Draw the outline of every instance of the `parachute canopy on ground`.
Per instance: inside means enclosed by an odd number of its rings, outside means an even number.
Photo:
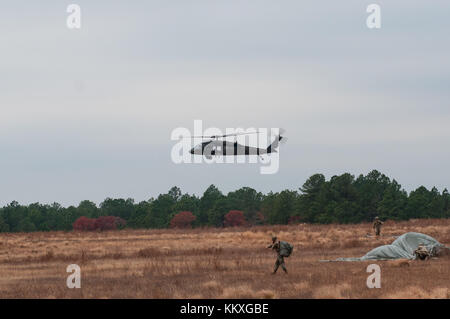
[[[443,245],[433,238],[425,234],[413,232],[408,232],[398,237],[392,244],[380,246],[370,251],[364,256],[357,258],[339,258],[335,261],[354,261],[377,260],[407,259],[416,259],[414,252],[420,244],[425,245],[428,251],[433,255],[445,246]]]

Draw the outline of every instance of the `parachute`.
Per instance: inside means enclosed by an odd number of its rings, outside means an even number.
[[[417,249],[420,244],[424,244],[431,256],[435,256],[440,249],[445,247],[435,239],[425,234],[413,232],[408,232],[398,237],[392,244],[380,246],[370,251],[364,256],[356,258],[339,258],[335,261],[354,261],[377,260],[409,259],[415,259],[414,251]]]
[[[280,241],[280,255],[284,257],[289,257],[291,254],[293,250],[293,245],[292,245],[289,243],[284,241]]]

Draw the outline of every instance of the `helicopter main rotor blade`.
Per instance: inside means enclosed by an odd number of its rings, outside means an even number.
[[[221,138],[231,136],[245,135],[256,134],[260,132],[258,131],[254,131],[256,132],[249,132],[237,133],[221,135],[203,136],[194,136],[182,137],[185,138],[203,138],[210,139]]]

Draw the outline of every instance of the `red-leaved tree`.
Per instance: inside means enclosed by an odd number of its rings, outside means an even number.
[[[245,217],[243,211],[237,210],[231,210],[225,215],[224,220],[224,225],[225,227],[242,226],[246,225],[246,222]]]
[[[126,226],[126,221],[120,217],[112,216],[101,216],[97,218],[89,218],[82,216],[76,220],[73,224],[73,229],[79,231],[108,230],[112,230]]]
[[[192,214],[193,213],[188,211],[184,211],[175,215],[170,222],[170,227],[173,228],[191,228],[191,223],[197,218]]]
[[[95,229],[103,231],[104,230],[113,230],[125,225],[127,223],[122,218],[114,216],[99,216],[95,221]]]
[[[73,228],[74,230],[83,231],[88,231],[95,230],[95,219],[93,218],[88,218],[84,216],[80,216],[73,224]]]

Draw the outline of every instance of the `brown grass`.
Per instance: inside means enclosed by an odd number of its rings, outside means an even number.
[[[388,222],[384,225],[380,239],[373,236],[370,224],[348,225],[318,225],[262,226],[249,228],[169,230],[128,230],[96,233],[63,232],[0,234],[0,298],[256,298],[449,298],[450,270],[448,256],[426,261],[398,261],[376,262],[382,268],[382,288],[369,290],[366,286],[368,262],[335,262],[323,263],[318,260],[342,257],[361,256],[374,247],[393,242],[394,236],[410,231],[424,232],[449,246],[450,240],[450,220],[414,220],[407,222]],[[285,260],[290,274],[285,275],[281,270],[275,275],[270,274],[276,258],[275,253],[265,247],[269,244],[272,233],[294,245],[293,255]],[[79,264],[82,274],[81,289],[69,289],[66,285],[66,267],[70,264]]]
[[[387,264],[391,266],[402,267],[408,267],[410,266],[412,261],[407,259],[397,259],[399,260],[386,261]]]

